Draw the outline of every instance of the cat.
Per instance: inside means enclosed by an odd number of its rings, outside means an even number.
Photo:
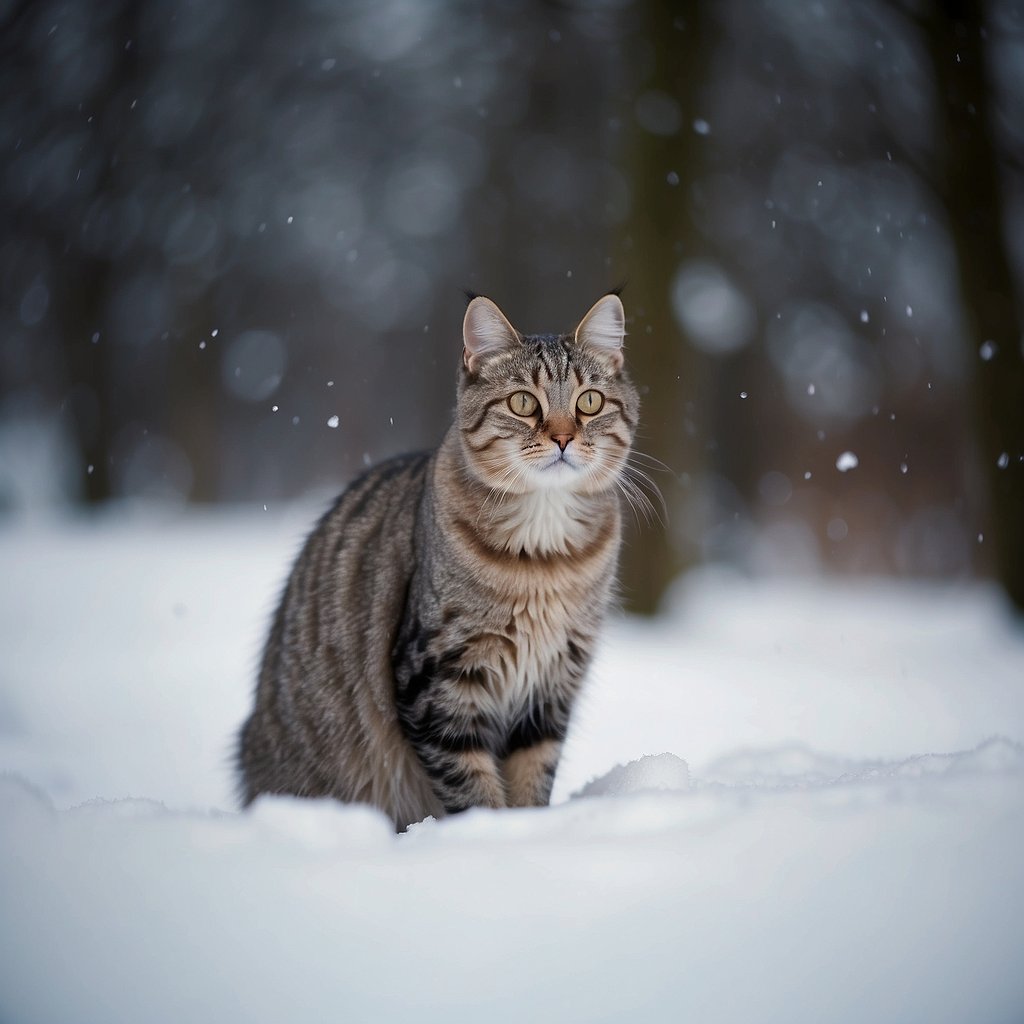
[[[288,580],[267,640],[251,714],[240,731],[237,758],[243,806],[262,793],[326,796],[380,807],[400,831],[415,822],[476,807],[546,806],[571,714],[613,592],[621,535],[620,494],[628,494],[627,468],[638,418],[638,394],[624,368],[625,315],[615,293],[600,298],[570,335],[520,335],[490,298],[472,296],[465,313],[454,422],[436,451],[394,458],[369,470],[344,492],[308,537]]]

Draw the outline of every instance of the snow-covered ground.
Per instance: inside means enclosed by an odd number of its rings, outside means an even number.
[[[308,509],[278,515],[135,516],[0,530],[0,1022],[558,1021],[1019,1022],[1024,1016],[1024,632],[991,587],[945,588],[884,582],[748,580],[712,572],[691,576],[660,623],[616,622],[609,631],[573,728],[551,809],[471,813],[394,835],[375,811],[325,802],[266,800],[244,815],[234,811],[229,761],[233,734],[246,711],[262,634],[281,581],[311,515]]]

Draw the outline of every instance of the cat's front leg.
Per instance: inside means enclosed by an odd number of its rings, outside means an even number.
[[[548,739],[508,753],[502,764],[502,771],[510,807],[547,806],[562,748],[561,740]]]
[[[569,721],[572,688],[566,687],[564,693],[531,708],[515,725],[509,734],[501,770],[507,793],[509,807],[544,806],[548,804]]]
[[[493,735],[464,706],[460,698],[460,670],[456,664],[462,649],[436,657],[413,657],[396,663],[397,707],[401,727],[423,767],[435,794],[447,813],[454,813],[478,806],[496,808],[507,806],[506,789],[494,751]]]
[[[501,808],[507,805],[506,791],[495,756],[484,748],[453,749],[450,740],[428,741],[413,744],[431,783],[432,788],[448,814],[458,813],[473,807]]]

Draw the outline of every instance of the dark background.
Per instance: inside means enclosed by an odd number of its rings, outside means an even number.
[[[424,3],[416,1],[118,0],[0,3],[0,521],[121,502],[266,504],[336,489],[367,463],[440,440],[453,404],[464,287],[490,295],[524,331],[568,330],[603,292],[626,281],[628,361],[645,394],[640,449],[668,468],[650,470],[667,503],[667,520],[630,533],[624,593],[633,609],[652,611],[674,575],[699,561],[727,561],[750,571],[827,571],[954,579],[992,575],[1024,606],[1024,4],[1003,2],[740,0],[709,2]]]

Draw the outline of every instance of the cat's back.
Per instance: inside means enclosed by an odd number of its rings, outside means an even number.
[[[298,619],[290,625],[310,631],[299,638],[302,650],[337,641],[337,631],[351,632],[352,627],[376,629],[380,623],[394,624],[391,612],[396,600],[403,600],[414,558],[415,526],[432,457],[428,452],[396,456],[369,469],[350,484],[314,528],[295,563],[281,605],[287,625],[290,617]]]
[[[396,456],[376,465],[355,479],[345,490],[321,519],[307,542],[307,548],[321,548],[326,545],[330,552],[319,552],[345,561],[350,555],[362,560],[369,553],[359,543],[373,543],[375,548],[383,549],[411,541],[413,526],[423,495],[426,479],[432,456],[428,451]],[[296,567],[298,571],[307,552],[305,548]]]
[[[397,456],[370,469],[354,481],[323,516],[306,541],[292,569],[274,619],[263,656],[253,712],[243,728],[238,749],[244,802],[263,792],[293,792],[384,804],[380,793],[369,792],[373,772],[357,770],[357,764],[337,765],[338,752],[374,748],[383,753],[402,744],[395,722],[390,656],[416,558],[416,525],[431,465],[431,453]],[[380,778],[388,775],[375,766]]]

